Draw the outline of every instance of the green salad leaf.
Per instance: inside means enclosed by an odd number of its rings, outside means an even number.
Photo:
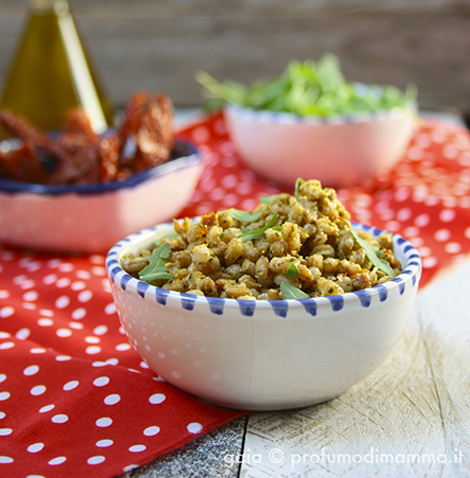
[[[212,109],[220,108],[225,104],[244,106],[259,110],[265,110],[277,112],[288,112],[304,116],[316,116],[328,118],[332,116],[391,109],[397,107],[408,107],[416,101],[417,92],[415,86],[409,86],[404,93],[394,86],[366,85],[345,81],[338,58],[331,54],[325,54],[316,63],[312,61],[291,61],[279,77],[269,81],[259,80],[249,87],[232,80],[220,82],[204,71],[197,72],[196,79],[204,88],[205,95]]]
[[[311,297],[305,293],[298,288],[289,283],[285,282],[282,282],[280,287],[281,291],[281,297],[286,300],[291,299],[303,299]]]
[[[169,243],[162,243],[158,248],[153,250],[152,254],[149,258],[149,264],[143,269],[139,273],[139,278],[143,281],[149,283],[155,280],[162,279],[171,280],[174,278],[167,271],[165,267],[165,261],[169,256],[171,251],[171,247]]]
[[[232,208],[231,210],[232,212],[232,217],[237,220],[241,222],[253,222],[259,220],[261,216],[261,212],[252,213],[245,211]]]
[[[246,242],[262,237],[267,230],[273,226],[275,222],[277,217],[277,213],[274,213],[274,214],[269,221],[265,226],[257,230],[244,232],[240,237],[242,240],[242,242]]]
[[[395,272],[387,261],[379,257],[382,251],[378,250],[371,244],[365,240],[361,238],[351,229],[351,233],[354,238],[359,245],[363,248],[367,256],[374,266],[375,266],[383,272],[388,275],[393,277],[397,276]]]

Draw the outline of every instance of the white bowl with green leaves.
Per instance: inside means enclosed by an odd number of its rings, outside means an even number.
[[[419,253],[409,242],[397,235],[393,235],[394,256],[402,263],[402,272],[391,280],[373,287],[343,294],[312,298],[288,298],[281,300],[249,300],[208,297],[177,292],[157,287],[129,275],[121,265],[121,259],[129,252],[136,254],[142,249],[147,249],[160,238],[174,231],[173,224],[168,223],[138,232],[117,243],[108,253],[106,265],[118,314],[130,342],[153,370],[171,384],[206,401],[225,407],[252,410],[276,410],[304,407],[325,401],[337,396],[375,371],[388,355],[403,331],[412,311],[421,270]],[[355,231],[365,231],[377,237],[385,231],[353,223]]]
[[[365,85],[345,81],[338,61],[333,55],[326,55],[316,63],[310,62],[292,62],[276,80],[257,82],[249,88],[233,81],[219,82],[206,73],[200,71],[196,78],[205,88],[206,97],[217,107],[223,106],[230,135],[241,157],[253,171],[282,185],[289,186],[299,177],[316,177],[326,186],[338,188],[357,184],[381,171],[389,170],[401,159],[412,136],[416,125],[416,94],[412,87],[403,92],[392,86]]]

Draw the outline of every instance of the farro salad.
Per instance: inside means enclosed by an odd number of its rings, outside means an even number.
[[[297,179],[294,195],[283,193],[268,197],[261,197],[258,205],[252,213],[231,208],[204,215],[196,222],[187,218],[180,221],[174,220],[174,233],[157,239],[151,248],[142,250],[136,255],[128,252],[121,257],[122,268],[133,276],[158,287],[183,293],[224,298],[270,300],[329,296],[363,289],[386,282],[401,272],[401,264],[393,255],[392,234],[385,233],[376,238],[365,232],[354,232],[350,222],[350,215],[338,199],[334,188],[323,188],[319,181]]]

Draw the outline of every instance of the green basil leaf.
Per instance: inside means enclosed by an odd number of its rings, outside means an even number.
[[[311,297],[305,293],[298,288],[286,282],[282,282],[280,287],[281,291],[281,297],[286,300],[291,299],[303,299]]]
[[[261,212],[252,213],[245,211],[232,208],[231,210],[233,218],[241,222],[251,222],[259,220],[261,217]]]
[[[354,238],[359,245],[363,248],[367,256],[374,266],[375,266],[383,272],[388,275],[393,277],[397,276],[395,272],[387,261],[379,258],[379,251],[371,244],[365,240],[356,235],[354,231],[351,228],[351,233]]]
[[[285,274],[286,278],[290,280],[295,279],[298,277],[299,277],[300,273],[295,263],[291,263],[287,269]]]
[[[165,267],[165,259],[169,257],[171,251],[171,247],[169,243],[162,243],[158,248],[153,250],[152,254],[149,258],[149,264],[143,269],[139,273],[139,278],[143,281],[149,283],[154,280],[159,279],[166,279],[171,280],[172,276],[168,273]]]
[[[263,227],[254,231],[250,231],[242,234],[240,237],[242,240],[242,242],[246,242],[262,237],[267,230],[273,226],[275,222],[277,217],[277,213],[274,213],[274,214],[266,225]]]

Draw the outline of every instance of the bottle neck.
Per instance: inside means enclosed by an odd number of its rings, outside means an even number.
[[[58,15],[64,15],[69,12],[69,8],[68,4],[66,0],[28,0],[28,6],[30,10],[36,14],[47,14],[54,13]]]

